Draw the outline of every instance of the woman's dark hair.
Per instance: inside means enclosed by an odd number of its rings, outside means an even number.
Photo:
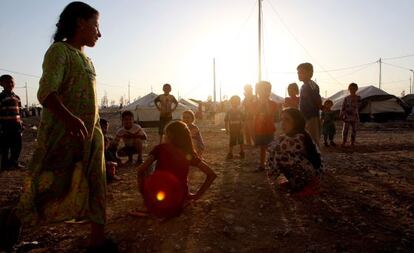
[[[306,155],[307,159],[311,162],[315,170],[319,171],[321,167],[322,164],[320,155],[316,147],[316,145],[309,134],[305,129],[306,123],[306,121],[302,113],[298,110],[294,108],[288,108],[284,110],[281,112],[287,114],[291,117],[293,121],[293,128],[291,132],[286,134],[290,136],[292,136],[296,134],[303,134],[304,136],[304,144],[306,151]]]
[[[305,129],[306,122],[304,117],[301,112],[297,109],[293,108],[287,108],[282,111],[282,114],[287,114],[292,118],[293,122],[293,128],[291,132],[286,134],[290,135],[294,135],[298,133],[302,133],[306,132]]]
[[[187,155],[196,156],[196,152],[194,150],[192,142],[191,135],[190,131],[185,123],[181,121],[177,120],[178,121],[173,121],[168,124],[165,128],[165,132],[169,139],[171,143],[172,144],[181,150]]]
[[[57,29],[55,33],[53,38],[54,42],[60,42],[68,39],[69,38],[73,37],[76,31],[77,27],[77,23],[79,18],[86,20],[96,15],[100,15],[98,11],[87,4],[82,2],[72,2],[66,6],[60,15],[58,23],[56,25]]]

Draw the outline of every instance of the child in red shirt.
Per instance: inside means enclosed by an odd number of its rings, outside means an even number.
[[[169,217],[178,215],[187,202],[199,199],[206,191],[210,186],[216,177],[216,175],[210,167],[203,161],[198,156],[194,150],[189,129],[183,121],[173,121],[166,126],[165,131],[165,138],[162,144],[157,145],[150,153],[146,161],[138,167],[138,180],[139,190],[143,197],[146,206],[149,212],[157,216]],[[189,192],[187,179],[190,166],[194,166],[200,169],[207,177],[204,182],[195,194]],[[154,173],[148,176],[145,175],[149,173],[151,165],[156,161]],[[145,211],[131,214],[140,216],[145,215]],[[171,203],[171,206],[162,206],[163,203]]]
[[[276,129],[274,123],[277,117],[278,107],[277,103],[270,99],[271,91],[271,84],[266,81],[262,81],[256,84],[256,92],[258,96],[258,99],[255,105],[254,125],[255,135],[255,145],[260,147],[260,162],[259,166],[255,171],[263,171],[265,166],[266,154],[268,144],[272,142],[274,138],[274,133]]]
[[[284,108],[293,108],[298,109],[299,105],[299,96],[298,98],[299,93],[299,89],[297,84],[296,83],[293,83],[289,84],[287,89],[288,91],[289,97],[286,97],[284,102],[283,105]]]

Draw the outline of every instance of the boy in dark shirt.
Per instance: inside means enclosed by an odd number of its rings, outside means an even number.
[[[231,105],[231,109],[226,113],[225,118],[225,125],[226,133],[228,133],[230,137],[229,146],[229,152],[226,158],[231,160],[233,157],[233,147],[236,145],[240,145],[240,158],[243,159],[245,155],[244,150],[244,146],[243,131],[242,131],[244,123],[244,117],[242,112],[239,107],[240,107],[241,100],[239,96],[232,96],[230,100]]]
[[[21,103],[20,99],[13,91],[15,85],[13,77],[9,75],[2,75],[0,78],[0,84],[3,88],[3,90],[0,94],[0,145],[1,149],[0,158],[1,162],[0,167],[0,172],[2,169],[15,168],[24,168],[18,162],[18,160],[22,146],[22,122],[20,117]]]
[[[164,84],[163,87],[164,94],[162,94],[158,96],[154,99],[154,103],[158,110],[159,110],[160,114],[159,128],[160,142],[161,144],[163,133],[164,135],[164,129],[167,124],[172,120],[172,114],[177,107],[178,106],[178,102],[174,96],[170,94],[171,90],[171,85],[169,84]]]
[[[319,91],[319,86],[313,81],[311,79],[313,75],[313,68],[312,64],[308,63],[301,63],[297,68],[297,72],[299,80],[303,82],[303,84],[300,90],[299,104],[299,108],[305,118],[306,122],[306,129],[312,138],[315,143],[319,148],[320,130],[320,110],[322,107],[322,102],[321,97]]]

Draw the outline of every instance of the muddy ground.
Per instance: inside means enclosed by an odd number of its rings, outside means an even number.
[[[414,252],[414,124],[408,122],[362,125],[358,135],[355,151],[348,148],[321,148],[326,169],[322,182],[321,193],[317,196],[301,198],[289,194],[272,191],[263,173],[253,173],[258,157],[258,149],[247,148],[246,159],[225,160],[228,140],[225,133],[209,120],[198,123],[208,148],[203,157],[219,176],[203,198],[189,206],[180,217],[164,221],[153,218],[139,218],[128,215],[128,211],[144,206],[136,188],[135,166],[124,167],[117,170],[121,180],[111,183],[108,188],[108,234],[117,241],[121,252],[398,252]],[[83,252],[90,226],[83,224],[59,224],[37,228],[24,229],[20,243],[38,241],[38,246],[29,252]],[[17,171],[5,171],[0,174],[0,206],[14,205],[18,199],[25,170]],[[24,134],[24,145],[21,160],[27,164],[35,144],[35,131],[28,129]],[[109,119],[111,134],[119,125],[119,113],[103,113],[103,117]],[[146,146],[147,153],[159,140],[155,129],[147,129],[150,139]],[[191,188],[196,188],[203,180],[201,173],[195,170],[190,175]],[[25,121],[31,125],[37,122],[34,117]],[[30,250],[20,247],[22,252]],[[340,135],[335,138],[339,144]]]

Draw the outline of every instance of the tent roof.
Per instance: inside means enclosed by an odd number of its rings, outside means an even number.
[[[362,100],[374,98],[381,100],[396,97],[378,88],[371,85],[372,86],[368,86],[360,87],[359,88],[356,94],[360,96]],[[332,108],[333,111],[340,110],[343,101],[345,97],[349,95],[349,94],[348,90],[341,90],[336,93],[328,98],[326,98],[332,100],[334,104]]]
[[[272,92],[271,95],[271,100],[272,100],[278,103],[284,103],[284,98],[280,96],[279,96],[276,94]]]
[[[145,108],[151,107],[155,108],[154,100],[158,95],[155,93],[152,92],[142,97],[130,104],[126,106],[122,109],[122,111],[131,110],[135,110],[139,107],[147,107]],[[177,109],[187,109],[189,108],[185,105],[179,102]]]
[[[194,108],[198,108],[198,103],[195,102],[189,99],[182,98],[178,101],[181,103],[185,105],[194,109]]]

